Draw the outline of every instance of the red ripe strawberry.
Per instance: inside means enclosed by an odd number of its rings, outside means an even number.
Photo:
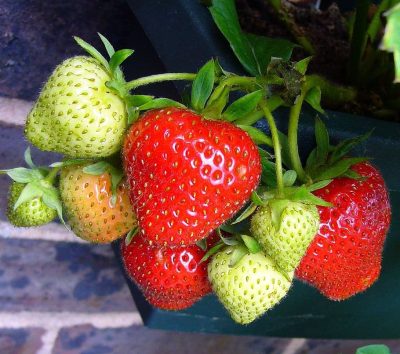
[[[261,168],[260,158],[257,147],[246,132],[227,122],[207,120],[201,116],[187,109],[175,108],[148,111],[132,126],[125,140],[123,153],[125,170],[131,189],[131,201],[137,214],[141,232],[146,239],[157,244],[173,246],[191,244],[207,236],[210,232],[232,216],[243,206],[259,183]]]
[[[333,300],[343,300],[365,290],[374,283],[379,276],[381,267],[382,252],[386,234],[389,227],[391,214],[388,194],[383,179],[378,170],[368,163],[364,162],[354,165],[351,169],[366,179],[358,180],[343,177],[334,179],[329,185],[315,192],[317,196],[333,204],[333,208],[323,207],[318,207],[320,216],[320,226],[317,234],[296,271],[297,277],[313,285],[323,294]]]
[[[159,247],[149,245],[141,235],[136,235],[128,246],[121,241],[121,251],[124,264],[127,273],[135,282],[140,287],[147,299],[153,306],[168,310],[179,310],[189,307],[203,296],[207,294],[211,291],[211,286],[208,280],[207,273],[207,262],[199,263],[206,252],[196,245],[172,248],[163,246]],[[215,234],[211,234],[207,240],[208,246],[217,240]]]

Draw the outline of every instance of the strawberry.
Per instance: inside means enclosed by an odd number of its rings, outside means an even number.
[[[107,87],[105,83],[113,80],[110,72],[95,58],[84,56],[77,56],[66,60],[56,68],[44,86],[40,95],[28,117],[25,128],[25,134],[28,140],[41,150],[58,152],[73,157],[102,157],[111,155],[120,149],[127,126],[127,116],[124,101],[112,90]]]
[[[151,243],[174,246],[192,244],[208,235],[211,231],[235,214],[243,205],[259,183],[261,168],[259,153],[256,146],[246,132],[227,122],[208,120],[188,109],[176,108],[149,110],[130,128],[125,140],[123,154],[125,171],[131,188],[131,201],[137,216],[142,235]]]
[[[12,225],[19,227],[26,227],[37,226],[49,223],[50,222],[57,217],[57,211],[54,209],[46,205],[40,197],[34,197],[34,198],[24,202],[15,208],[16,203],[20,196],[26,185],[22,183],[14,182],[11,185],[9,193],[9,198],[7,216]]]
[[[98,173],[88,174],[92,172],[88,168],[92,166],[96,168],[99,164],[91,165],[87,163],[83,165],[78,165],[66,166],[62,168],[60,178],[60,192],[68,222],[73,232],[78,236],[90,242],[103,243],[111,242],[124,235],[136,226],[136,219],[130,204],[128,188],[127,182],[123,180],[115,186],[115,196],[113,200],[113,186],[112,175],[105,169],[100,169]],[[108,167],[108,164],[102,164],[102,166]]]
[[[333,300],[343,300],[363,291],[372,285],[380,275],[382,253],[386,234],[389,227],[391,215],[388,193],[383,178],[377,169],[367,162],[362,162],[352,166],[351,171],[362,177],[362,179],[357,179],[346,177],[335,178],[329,185],[316,191],[316,195],[332,203],[334,208],[318,207],[320,218],[320,226],[317,234],[296,271],[296,277],[314,286],[323,294]]]
[[[213,290],[230,314],[233,320],[241,324],[246,324],[250,323],[280,302],[282,298],[286,295],[291,285],[291,281],[292,275],[286,276],[282,274],[272,259],[261,251],[254,253],[247,253],[234,265],[231,264],[232,257],[239,246],[229,246],[215,254],[208,266],[208,274]]]
[[[124,242],[121,242],[121,251],[124,264],[127,273],[141,289],[148,300],[152,305],[163,309],[172,310],[180,310],[188,307],[205,295],[209,293],[211,289],[207,276],[207,262],[200,262],[206,252],[196,245],[172,248],[164,246],[159,247],[153,245],[149,245],[141,235],[136,235],[128,245]],[[207,239],[207,244],[210,245],[216,240],[215,234],[211,234]]]
[[[319,217],[316,206],[285,200],[271,200],[266,206],[260,207],[251,220],[251,230],[252,234],[260,244],[265,252],[275,261],[280,268],[286,272],[293,272],[300,262],[318,229],[319,223]],[[274,208],[277,209],[280,215],[274,215]]]

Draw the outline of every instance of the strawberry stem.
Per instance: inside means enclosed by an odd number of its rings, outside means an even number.
[[[183,80],[193,81],[196,77],[196,73],[165,73],[161,74],[157,74],[144,77],[133,80],[126,83],[126,89],[129,90],[135,89],[138,87],[150,84],[155,83],[166,81]]]
[[[300,94],[297,98],[295,103],[290,110],[288,130],[288,141],[290,157],[293,169],[295,170],[297,174],[299,179],[303,182],[307,182],[307,176],[304,170],[300,159],[298,147],[298,126],[301,109],[303,103],[307,92],[304,86],[303,87]]]
[[[277,197],[283,197],[283,191],[284,187],[283,180],[282,161],[281,152],[281,145],[279,139],[278,130],[276,126],[274,118],[268,107],[265,99],[262,99],[259,104],[260,107],[264,113],[267,121],[270,128],[272,139],[275,157],[276,170],[277,188]]]
[[[55,167],[53,168],[52,168],[45,178],[44,180],[50,184],[53,185],[55,179],[60,169],[60,167]]]

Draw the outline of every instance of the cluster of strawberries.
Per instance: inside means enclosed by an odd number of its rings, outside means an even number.
[[[91,46],[79,39],[77,40],[93,57],[79,56],[66,60],[57,67],[45,85],[26,122],[25,135],[31,143],[40,149],[65,154],[65,159],[48,167],[36,167],[27,150],[25,158],[29,168],[17,168],[4,171],[14,180],[10,190],[8,217],[15,226],[35,226],[50,222],[58,215],[76,235],[90,242],[111,242],[123,237],[121,249],[126,271],[141,289],[150,303],[162,309],[177,310],[188,307],[213,290],[235,321],[243,324],[251,322],[278,303],[289,292],[294,276],[309,283],[330,299],[343,300],[367,288],[379,277],[383,245],[390,221],[390,206],[384,182],[378,171],[363,159],[351,159],[345,157],[355,140],[334,147],[327,143],[327,134],[317,134],[317,147],[309,157],[305,171],[309,182],[296,186],[297,174],[291,169],[283,175],[284,188],[271,188],[269,174],[272,156],[254,143],[268,141],[262,133],[243,123],[243,116],[260,107],[268,114],[260,87],[236,101],[224,111],[229,96],[225,91],[232,76],[223,77],[224,73],[211,60],[193,78],[192,105],[202,115],[171,100],[131,94],[118,65],[133,52],[125,50],[115,52],[110,43],[102,37],[110,58],[109,62]],[[214,89],[216,71],[221,84]],[[317,121],[319,132],[325,128]]]

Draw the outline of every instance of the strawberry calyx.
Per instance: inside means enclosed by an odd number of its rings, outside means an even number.
[[[36,198],[38,198],[49,208],[56,210],[58,216],[61,221],[65,225],[62,212],[62,206],[58,189],[55,186],[59,167],[54,167],[52,168],[35,165],[32,160],[30,148],[28,147],[23,155],[26,163],[29,168],[20,167],[4,170],[0,170],[0,174],[6,174],[15,182],[23,184],[24,187],[13,206],[14,211],[24,203],[28,202]]]

